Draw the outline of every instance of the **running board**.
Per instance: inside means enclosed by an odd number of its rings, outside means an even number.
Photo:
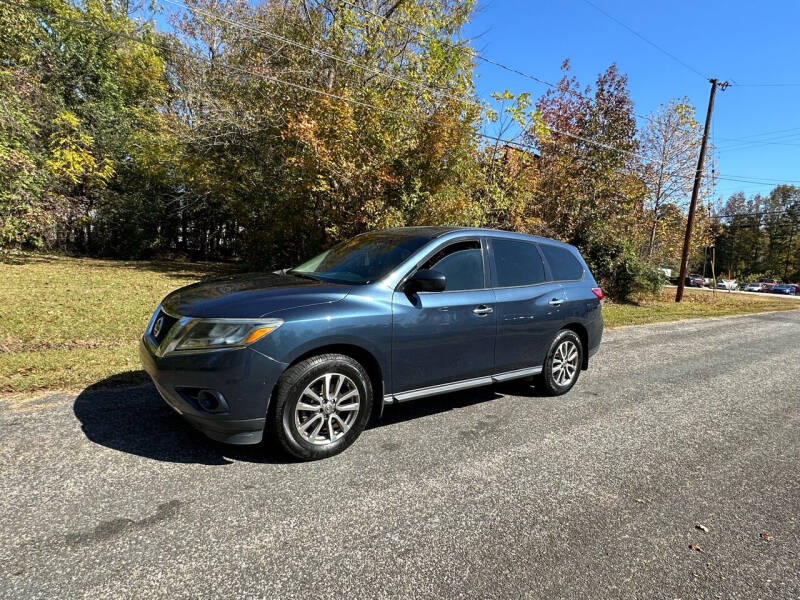
[[[403,402],[419,398],[432,396],[491,384],[536,375],[542,372],[542,367],[533,367],[500,373],[493,375],[437,385],[393,394],[384,395],[384,404],[390,404]]]

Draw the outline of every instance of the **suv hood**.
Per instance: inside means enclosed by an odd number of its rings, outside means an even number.
[[[345,297],[353,286],[322,282],[290,275],[271,273],[249,273],[195,283],[172,292],[161,303],[166,312],[174,315],[202,318],[258,318],[277,311],[318,304],[335,302]]]

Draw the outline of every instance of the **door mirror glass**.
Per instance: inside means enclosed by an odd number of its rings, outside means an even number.
[[[446,276],[442,273],[438,271],[430,269],[419,269],[411,278],[406,285],[406,290],[412,292],[418,291],[425,292],[437,292],[445,290],[446,286]]]

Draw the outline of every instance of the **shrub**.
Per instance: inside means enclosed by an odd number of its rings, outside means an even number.
[[[617,301],[628,302],[641,295],[657,295],[661,293],[664,280],[663,274],[656,268],[640,258],[630,244],[626,242],[591,240],[582,245],[582,252],[593,274],[608,296]]]

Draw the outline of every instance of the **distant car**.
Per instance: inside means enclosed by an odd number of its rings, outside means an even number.
[[[758,282],[750,282],[744,286],[743,290],[749,292],[761,292],[765,290],[762,284]]]
[[[696,274],[691,274],[686,276],[685,285],[689,287],[700,287],[700,288],[704,287],[705,282],[703,276]]]
[[[794,284],[777,284],[772,287],[770,291],[777,294],[791,295],[795,295],[797,292],[797,286]]]
[[[738,286],[737,281],[733,280],[722,279],[717,281],[716,286],[717,289],[721,289],[729,291],[737,290]]]
[[[761,291],[769,291],[779,282],[773,278],[757,278],[757,282],[762,284],[763,290]]]

